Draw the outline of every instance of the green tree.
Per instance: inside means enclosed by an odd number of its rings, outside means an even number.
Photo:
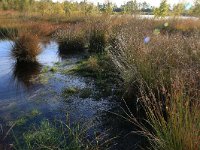
[[[2,0],[2,9],[4,10],[8,10],[9,8],[9,1],[7,0]]]
[[[124,7],[124,9],[125,13],[134,14],[136,14],[138,12],[139,8],[137,1],[136,0],[132,1],[134,0],[130,1],[128,1]]]
[[[163,17],[167,16],[169,11],[170,6],[171,5],[167,4],[167,0],[162,0],[160,4],[159,8],[155,8],[154,13],[155,17]]]
[[[174,4],[173,11],[173,15],[175,16],[179,16],[185,12],[185,4],[183,3],[179,3],[175,5]]]
[[[194,7],[192,9],[192,15],[199,16],[200,16],[200,0],[196,0],[194,4]]]
[[[53,3],[52,6],[51,10],[51,14],[56,15],[64,15],[65,14],[64,7],[63,3],[56,2],[58,3]]]
[[[113,7],[112,3],[108,0],[106,0],[106,1],[103,7],[102,11],[107,14],[111,14],[113,11]]]
[[[66,15],[70,16],[71,14],[72,8],[72,4],[70,2],[66,1],[64,1],[64,10]]]

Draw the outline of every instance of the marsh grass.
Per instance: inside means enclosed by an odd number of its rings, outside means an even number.
[[[107,40],[106,39],[106,35],[105,30],[106,29],[102,30],[96,28],[92,30],[89,41],[89,49],[91,52],[102,53],[104,52],[106,45]]]
[[[23,134],[22,138],[19,138],[14,134],[15,141],[14,146],[15,149],[23,150],[26,149],[30,150],[41,149],[51,149],[58,150],[62,149],[67,150],[82,150],[80,149],[89,150],[96,150],[103,149],[109,145],[112,140],[111,138],[107,141],[106,141],[102,138],[105,138],[106,134],[98,134],[89,135],[88,131],[89,131],[92,126],[87,123],[88,124],[71,123],[69,119],[67,119],[66,122],[61,121],[57,120],[52,121],[46,120],[42,120],[39,125],[33,125],[31,129],[23,133]],[[93,136],[91,140],[88,139],[89,136]]]
[[[162,99],[158,99],[156,95],[150,90],[148,91],[146,87],[144,90],[144,86],[140,86],[141,94],[140,101],[142,101],[147,117],[149,126],[150,125],[153,130],[150,133],[148,129],[143,128],[142,132],[141,132],[144,136],[148,137],[153,149],[163,150],[168,149],[187,150],[185,149],[197,150],[200,148],[199,145],[200,145],[199,140],[200,128],[199,124],[200,124],[199,106],[199,102],[195,101],[191,102],[193,97],[188,96],[185,92],[184,87],[182,87],[177,91],[172,88],[170,95],[170,102],[167,106],[163,106]],[[166,107],[167,113],[167,120],[164,116],[163,111],[163,107]],[[140,125],[143,126],[145,125]]]
[[[4,27],[0,27],[0,38],[3,39],[12,39],[12,38],[17,36],[18,34],[18,29],[16,28]]]
[[[28,33],[24,33],[20,35],[18,36],[20,37],[16,38],[15,43],[13,46],[12,52],[12,56],[18,61],[23,61],[32,62],[36,61],[36,56],[41,53],[41,48],[39,43],[40,41],[37,35],[33,35]]]
[[[144,125],[138,121],[134,114],[128,115],[129,119],[141,129],[138,133],[148,137],[153,149],[191,149],[198,150],[200,145],[199,140],[200,134],[199,105],[200,107],[199,98],[199,69],[200,63],[199,58],[199,34],[182,34],[182,32],[175,32],[172,34],[164,33],[154,34],[152,29],[148,27],[152,22],[147,20],[143,20],[143,25],[139,25],[141,20],[135,20],[125,25],[115,29],[111,37],[111,42],[110,55],[113,62],[124,80],[124,85],[127,89],[126,94],[131,93],[128,99],[134,101],[136,95],[138,103],[142,104],[141,112],[144,109],[146,120]],[[150,128],[145,128],[147,123]],[[147,36],[150,40],[146,41]]]
[[[118,73],[119,73],[115,68],[113,65],[114,65],[107,54],[102,54],[100,55],[95,55],[91,56],[87,59],[83,61],[78,63],[77,66],[76,66],[70,70],[67,71],[67,73],[73,74],[77,74],[82,76],[91,78],[95,79],[95,84],[97,87],[101,92],[101,96],[105,97],[108,96],[112,95],[115,88],[117,88],[114,86],[119,86],[122,81],[122,80]]]
[[[56,31],[53,36],[58,42],[59,44],[59,50],[60,54],[68,54],[72,53],[83,52],[85,48],[86,41],[85,40],[84,30],[81,29],[83,29],[81,25],[74,25],[70,26],[65,28],[67,29],[61,29]]]
[[[74,87],[70,87],[70,88],[63,89],[62,94],[65,98],[69,98],[71,96],[75,95],[79,93],[79,89]]]
[[[80,128],[78,125],[72,128],[70,125],[63,123],[62,123],[58,121],[52,124],[47,120],[43,120],[39,126],[35,127],[31,130],[24,133],[23,136],[23,141],[22,143],[16,139],[16,141],[15,148],[20,149],[28,149],[30,150],[39,149],[80,149],[83,147],[81,139],[82,133],[80,130]]]
[[[49,25],[41,27],[41,31],[37,32],[38,25],[32,26],[32,32],[42,35],[50,35],[53,33],[52,37],[58,41],[60,54],[67,54],[73,52],[79,52],[84,50],[88,43],[90,51],[101,52],[109,45],[109,55],[103,53],[97,56],[92,56],[80,63],[74,68],[66,73],[77,73],[84,76],[94,78],[97,85],[102,89],[112,93],[113,83],[120,84],[119,80],[124,82],[117,88],[122,87],[128,99],[134,101],[137,97],[137,103],[140,103],[145,113],[143,120],[145,124],[138,121],[134,114],[128,115],[128,120],[137,125],[140,131],[133,133],[141,134],[148,138],[151,144],[153,149],[184,149],[199,150],[200,141],[199,100],[200,93],[199,92],[200,52],[199,54],[200,45],[199,40],[200,22],[192,20],[164,20],[136,19],[125,17],[106,17],[92,18],[87,22],[85,17],[76,19],[67,20],[73,24],[68,24],[52,32]],[[49,122],[45,122],[36,130],[32,131],[26,136],[26,140],[30,148],[47,145],[47,148],[52,148],[51,139],[54,144],[62,147],[64,145],[59,145],[57,140],[62,136],[63,132],[58,132]],[[24,60],[35,61],[35,58],[39,52],[35,38],[20,35],[16,42],[17,49],[13,48],[15,58],[19,58]],[[57,135],[55,140],[53,135],[43,143],[40,139],[48,135],[48,132]],[[67,90],[65,91],[67,97],[78,93],[77,90]],[[88,28],[84,23],[88,23],[91,32],[87,32]],[[151,127],[146,129],[146,124]],[[107,30],[104,33],[103,29]],[[28,50],[29,48],[34,50]]]

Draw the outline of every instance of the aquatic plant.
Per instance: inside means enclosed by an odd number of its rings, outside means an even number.
[[[79,90],[79,89],[72,87],[64,89],[63,90],[62,95],[66,98],[67,98],[76,94],[78,94]]]
[[[80,150],[83,145],[81,142],[81,132],[79,128],[79,126],[73,128],[66,124],[59,122],[56,123],[58,124],[51,124],[50,121],[46,120],[43,120],[39,126],[32,130],[28,131],[23,134],[23,143],[20,142],[16,140],[15,148],[20,149],[30,149],[28,150],[35,149],[75,149]]]
[[[23,61],[32,62],[36,61],[36,56],[41,52],[41,48],[39,43],[39,39],[37,35],[33,35],[28,33],[24,33],[22,34],[18,36],[20,37],[16,38],[15,43],[13,46],[12,51],[12,56],[18,61]]]
[[[103,149],[108,146],[110,141],[102,141],[102,135],[94,135],[93,140],[91,141],[85,139],[88,137],[88,131],[91,127],[90,125],[86,124],[87,125],[83,124],[80,126],[79,124],[71,123],[69,119],[65,122],[63,122],[58,120],[52,121],[54,122],[47,120],[42,120],[38,126],[34,125],[33,128],[23,133],[23,137],[21,138],[17,138],[15,134],[14,136],[15,140],[14,147],[16,149],[22,150],[26,149],[30,150],[39,149],[52,149],[59,150],[57,149],[72,150],[92,150]]]
[[[85,77],[90,77],[95,79],[95,83],[96,85],[102,93],[101,97],[102,96],[108,96],[112,95],[113,87],[118,86],[120,86],[121,82],[121,78],[118,73],[119,73],[116,69],[113,63],[107,54],[102,54],[98,56],[95,56],[97,55],[91,56],[87,59],[83,61],[78,63],[75,67],[69,70],[65,71],[65,73],[75,73]]]

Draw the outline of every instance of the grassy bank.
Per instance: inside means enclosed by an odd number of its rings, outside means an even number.
[[[144,127],[144,125],[139,122],[133,117],[130,118],[134,123],[141,127],[141,133],[148,137],[152,143],[153,149],[194,149],[198,150],[200,145],[199,140],[200,131],[199,108],[199,67],[200,63],[199,58],[199,51],[200,47],[199,42],[199,22],[192,22],[193,26],[189,26],[190,22],[184,23],[181,21],[172,22],[168,21],[163,23],[152,20],[133,20],[127,24],[118,28],[112,36],[112,47],[110,51],[113,61],[120,72],[125,82],[127,89],[127,93],[129,100],[137,94],[137,101],[142,104],[145,111],[147,121],[153,130],[151,132]],[[180,30],[179,26],[183,26]]]

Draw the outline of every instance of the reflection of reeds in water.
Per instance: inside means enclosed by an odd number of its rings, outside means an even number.
[[[23,34],[19,36],[15,41],[15,43],[12,50],[12,56],[18,60],[16,61],[23,61],[32,62],[36,61],[36,56],[41,52],[41,48],[39,44],[40,41],[39,40],[38,36],[29,34]]]
[[[26,87],[28,88],[34,84],[34,78],[36,78],[39,74],[41,70],[42,66],[41,64],[36,61],[34,62],[19,61],[18,60],[14,66],[13,73],[13,77],[16,82],[20,85],[21,84]]]

